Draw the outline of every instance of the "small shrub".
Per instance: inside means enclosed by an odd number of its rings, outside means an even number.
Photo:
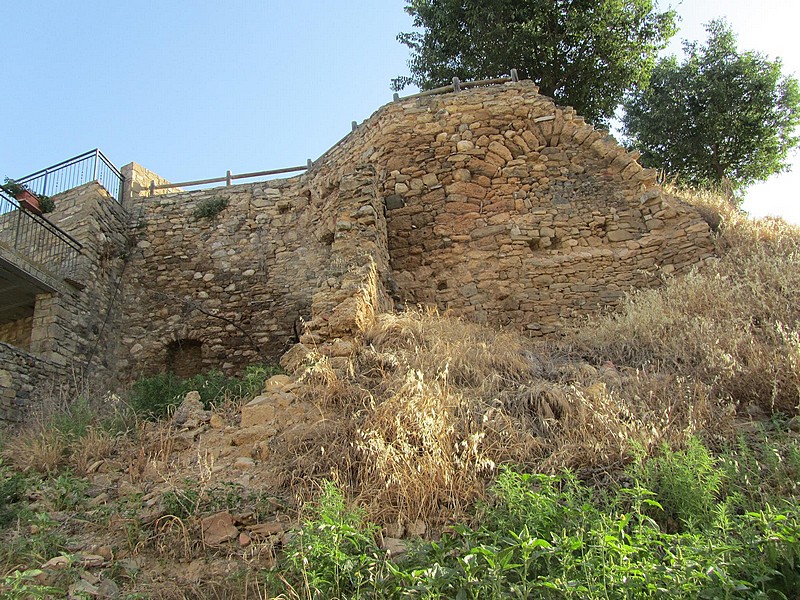
[[[16,521],[16,525],[12,530],[4,532],[2,543],[0,543],[0,565],[10,566],[14,565],[35,564],[39,565],[60,554],[66,547],[67,540],[57,524],[45,513],[32,513],[27,509],[19,511]]]
[[[705,527],[711,524],[714,516],[714,510],[723,479],[723,474],[716,460],[701,442],[697,438],[691,437],[685,449],[674,451],[665,445],[661,449],[660,454],[645,460],[632,468],[635,478],[646,488],[654,492],[657,500],[663,508],[663,512],[659,511],[658,520],[669,530],[692,530],[694,526]]]
[[[207,409],[220,404],[225,400],[239,401],[253,397],[260,392],[267,378],[282,372],[278,366],[250,365],[241,378],[228,377],[218,371],[198,374],[185,380],[170,372],[141,378],[133,384],[130,399],[131,408],[138,414],[150,419],[158,419],[167,415],[171,408],[178,406],[188,391],[198,391],[203,403]]]
[[[16,570],[4,576],[0,581],[0,592],[5,600],[26,600],[47,599],[55,597],[59,597],[63,595],[63,590],[51,586],[41,585],[38,578],[44,573],[39,569],[30,569],[23,571]]]
[[[129,402],[132,409],[145,418],[156,419],[166,416],[170,410],[179,404],[182,396],[185,392],[184,381],[173,373],[168,372],[138,379],[133,385]]]
[[[212,219],[222,212],[228,205],[228,199],[220,196],[217,196],[205,199],[199,202],[192,215],[197,219],[205,218],[206,219]]]
[[[286,550],[286,556],[296,585],[303,588],[308,598],[345,598],[374,597],[379,582],[383,553],[375,543],[376,526],[365,523],[363,511],[348,507],[341,491],[331,481],[325,481],[318,502],[310,506],[310,513],[301,530],[292,538]]]

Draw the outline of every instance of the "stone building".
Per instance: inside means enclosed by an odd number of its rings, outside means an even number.
[[[714,252],[709,229],[697,211],[665,193],[655,184],[655,176],[604,132],[594,130],[569,108],[558,107],[529,82],[517,82],[460,92],[402,100],[385,105],[297,177],[194,191],[167,188],[150,195],[151,180],[166,187],[170,183],[132,162],[121,171],[126,183],[121,204],[103,201],[103,188],[94,182],[58,197],[53,219],[83,244],[83,288],[45,297],[32,314],[0,326],[0,351],[44,353],[57,364],[73,370],[91,360],[91,371],[126,380],[168,368],[184,375],[216,367],[231,374],[254,362],[275,361],[299,340],[334,358],[352,353],[361,327],[378,311],[401,309],[407,305],[434,305],[476,321],[516,328],[536,337],[555,333],[567,322],[616,303],[629,289],[657,285],[667,273],[683,273]],[[62,307],[45,342],[34,323],[45,318],[47,297]],[[30,329],[37,345],[23,343]]]

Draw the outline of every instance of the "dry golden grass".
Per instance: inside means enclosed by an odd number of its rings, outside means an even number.
[[[429,311],[379,315],[365,334],[364,345],[349,368],[336,373],[321,356],[306,372],[304,393],[328,415],[329,421],[295,442],[282,445],[274,458],[275,469],[289,474],[284,482],[305,498],[317,479],[330,476],[352,492],[355,500],[378,522],[409,524],[420,520],[436,526],[464,515],[467,508],[482,495],[500,463],[553,472],[567,467],[590,472],[617,468],[627,462],[637,447],[650,448],[664,441],[677,443],[715,419],[722,425],[705,386],[654,372],[595,365],[565,357],[560,346],[533,343],[514,332],[495,330]]]
[[[274,458],[275,469],[286,473],[284,483],[306,498],[321,477],[334,477],[377,522],[410,524],[420,519],[432,524],[453,520],[481,494],[499,464],[512,463],[526,469],[554,472],[567,467],[599,477],[628,463],[634,454],[666,444],[679,445],[697,432],[711,437],[730,434],[737,410],[755,405],[766,411],[796,412],[800,393],[800,268],[800,231],[779,220],[751,221],[720,197],[698,194],[688,198],[715,228],[719,256],[685,277],[670,279],[662,288],[633,293],[616,313],[594,317],[556,342],[534,343],[513,332],[498,331],[433,312],[419,311],[378,315],[362,325],[363,347],[354,355],[348,368],[333,370],[325,358],[317,356],[304,375],[306,399],[316,402],[329,419],[317,429],[280,447]]]
[[[751,220],[714,195],[698,194],[685,199],[702,206],[703,212],[722,216],[717,240],[720,257],[685,277],[671,279],[660,289],[639,291],[630,295],[619,311],[606,317],[593,319],[574,334],[573,349],[592,362],[610,361],[639,368],[657,369],[701,382],[710,387],[711,395],[739,406],[756,405],[766,412],[780,411],[791,414],[797,412],[800,390],[800,229],[777,219]]]
[[[2,452],[2,458],[10,464],[22,471],[34,471],[42,473],[53,473],[65,464],[65,456],[67,448],[67,441],[56,429],[34,426],[28,426],[18,432],[6,442]]]
[[[50,396],[42,400],[34,413],[7,438],[0,447],[0,457],[21,471],[34,471],[42,473],[53,473],[63,468],[69,468],[77,475],[85,475],[90,467],[99,460],[106,459],[126,445],[125,438],[111,433],[103,424],[108,418],[109,411],[113,411],[113,399],[99,397],[90,402],[80,398],[71,403],[63,397]],[[98,410],[97,406],[103,406],[103,410]]]

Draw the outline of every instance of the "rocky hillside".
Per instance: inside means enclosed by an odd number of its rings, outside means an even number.
[[[617,311],[588,320],[555,341],[532,341],[518,334],[471,323],[432,310],[380,315],[363,326],[364,346],[350,357],[347,367],[333,369],[326,358],[312,350],[285,355],[281,375],[265,371],[237,387],[215,375],[192,379],[197,390],[177,387],[167,378],[149,380],[123,398],[85,396],[79,399],[55,399],[37,420],[3,435],[0,480],[1,588],[6,597],[205,598],[322,597],[323,584],[294,579],[288,558],[304,546],[296,524],[311,515],[334,535],[340,530],[305,505],[334,486],[378,528],[363,534],[380,548],[403,554],[408,539],[447,540],[456,522],[476,524],[476,501],[491,500],[490,486],[507,465],[529,473],[556,475],[569,471],[588,489],[609,490],[647,485],[658,490],[658,480],[644,477],[648,465],[693,447],[699,439],[726,466],[724,448],[766,429],[780,427],[781,445],[768,487],[796,508],[800,448],[796,435],[800,397],[800,231],[776,219],[754,222],[713,196],[690,196],[715,231],[717,257],[684,277],[667,278],[661,288],[630,294]],[[664,535],[694,531],[677,513],[654,521]],[[724,488],[719,482],[712,495],[719,501]]]

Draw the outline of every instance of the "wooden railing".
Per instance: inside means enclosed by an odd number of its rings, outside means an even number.
[[[303,166],[292,167],[239,174],[234,174],[228,169],[226,176],[214,178],[181,182],[157,184],[152,180],[149,188],[151,197],[154,195],[156,190],[179,188],[225,182],[227,186],[230,186],[234,180],[251,178],[295,172],[304,171],[311,168],[313,161],[308,159],[307,164]]]

